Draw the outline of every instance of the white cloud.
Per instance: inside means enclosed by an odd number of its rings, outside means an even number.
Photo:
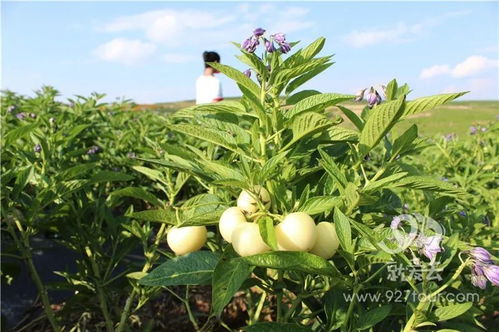
[[[172,64],[180,64],[196,62],[202,63],[202,58],[200,54],[198,57],[196,57],[190,54],[170,53],[163,55],[163,58],[164,62]]]
[[[452,76],[459,78],[464,77],[468,77],[481,72],[488,69],[499,68],[499,60],[489,59],[483,56],[474,55],[469,57],[462,62],[456,65],[452,72]]]
[[[451,72],[451,69],[449,65],[434,65],[434,66],[427,68],[423,69],[420,75],[421,80],[422,79],[428,79],[432,77],[444,74],[447,74]]]
[[[435,65],[431,67],[422,69],[420,76],[420,79],[428,79],[436,76],[443,75],[449,75],[456,78],[461,78],[470,77],[481,73],[489,69],[495,69],[499,68],[499,60],[495,59],[490,59],[486,57],[478,55],[474,55],[467,58],[462,62],[452,67],[446,64],[442,65]]]
[[[470,14],[470,11],[456,11],[429,18],[417,23],[411,25],[403,22],[400,22],[388,27],[375,27],[367,28],[361,31],[355,30],[344,36],[343,39],[348,45],[359,48],[381,43],[399,43],[414,40],[430,30],[430,28],[440,25],[450,18],[458,17]]]
[[[156,50],[156,46],[153,44],[136,40],[121,38],[117,38],[99,46],[94,50],[93,54],[102,60],[121,63],[128,65],[133,65],[143,60],[153,54]]]

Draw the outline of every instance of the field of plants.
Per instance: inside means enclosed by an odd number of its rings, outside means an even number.
[[[23,331],[381,331],[460,331],[473,332],[494,330],[498,324],[499,267],[497,263],[499,212],[497,169],[499,165],[499,126],[494,116],[488,121],[464,119],[444,134],[430,135],[433,126],[446,127],[445,117],[440,124],[424,123],[425,115],[466,94],[454,93],[411,99],[409,86],[393,80],[379,91],[367,89],[354,96],[299,88],[332,65],[331,56],[317,56],[326,41],[321,37],[306,47],[287,42],[283,34],[270,35],[258,28],[239,48],[239,59],[250,69],[244,72],[216,62],[211,65],[237,83],[243,98],[213,104],[195,105],[170,112],[140,107],[127,100],[104,104],[99,93],[58,102],[56,89],[44,87],[31,98],[7,91],[1,97],[2,150],[1,156],[2,330]],[[37,293],[21,312],[12,313],[20,293],[34,284]],[[486,114],[497,112],[497,102],[484,106]],[[424,135],[419,134],[418,121],[423,121]],[[25,274],[31,278],[19,284]]]

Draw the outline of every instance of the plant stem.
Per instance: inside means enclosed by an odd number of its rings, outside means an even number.
[[[462,272],[464,268],[467,265],[468,261],[467,259],[466,261],[462,263],[450,279],[446,283],[436,290],[429,295],[424,297],[422,301],[419,303],[404,327],[403,332],[409,332],[413,331],[413,329],[416,319],[416,312],[422,310],[427,302],[447,288],[453,282],[457,279]]]
[[[343,325],[341,330],[344,331],[350,331],[350,329],[347,329],[350,320],[357,296],[358,293],[360,289],[360,286],[355,284],[353,292],[352,299],[349,305],[346,316],[346,319]]]
[[[96,288],[102,313],[104,317],[106,325],[106,331],[110,332],[114,331],[114,325],[112,320],[110,316],[104,289],[103,290],[102,282],[99,269],[96,261],[90,248],[87,246],[85,249],[87,255],[90,260],[93,272],[96,278]]]
[[[256,322],[257,322],[261,313],[262,308],[263,310],[263,305],[264,305],[267,294],[265,290],[264,290],[262,294],[256,309],[255,313],[253,317],[253,321]]]
[[[12,237],[19,251],[21,251],[22,255],[28,266],[28,269],[30,273],[32,278],[36,285],[42,301],[43,307],[45,314],[51,325],[54,332],[62,331],[58,324],[55,317],[54,313],[51,308],[47,290],[40,277],[34,264],[29,245],[29,240],[19,222],[17,226],[20,232],[23,237],[23,242],[21,242],[16,233],[10,222],[11,221],[7,221],[8,230]]]
[[[127,299],[121,316],[119,324],[115,332],[121,332],[124,330],[126,323],[126,319],[128,318],[131,308],[131,306],[135,298],[136,292],[135,287],[130,294]],[[157,246],[158,246],[160,241],[163,236],[166,229],[166,224],[161,224],[160,229],[159,229],[154,243],[153,250],[156,250]],[[146,261],[145,265],[143,267],[142,272],[147,272],[152,266],[157,259],[153,256],[151,259]]]

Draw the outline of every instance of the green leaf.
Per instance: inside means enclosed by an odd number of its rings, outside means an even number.
[[[246,64],[257,71],[257,73],[264,77],[268,76],[268,70],[260,58],[253,53],[249,53],[244,51],[241,55],[237,56],[236,57],[242,62]]]
[[[86,163],[71,167],[63,171],[61,175],[61,178],[65,180],[70,180],[83,174],[84,174],[89,171],[96,168],[97,163],[93,162],[89,163]]]
[[[316,90],[304,90],[294,94],[286,99],[286,104],[289,105],[293,105],[305,98],[315,95],[320,94],[320,92]]]
[[[330,155],[326,153],[323,149],[319,148],[319,152],[322,158],[319,160],[319,164],[323,167],[332,179],[334,179],[339,186],[340,191],[343,192],[343,190],[346,186],[348,182],[345,176],[333,159]]]
[[[259,97],[260,93],[260,87],[254,82],[244,74],[240,71],[232,67],[218,63],[210,62],[210,66],[224,74],[228,77],[234,80],[239,84],[243,86],[256,97]]]
[[[402,114],[404,110],[404,96],[394,101],[390,101],[377,106],[370,111],[371,113],[366,122],[360,136],[360,142],[361,153],[365,155],[374,147],[378,144],[378,143],[394,125]]]
[[[223,147],[233,152],[237,152],[236,142],[233,137],[226,133],[220,131],[193,125],[187,124],[179,124],[175,125],[168,126],[168,128],[174,131],[206,141]]]
[[[319,64],[319,65],[291,81],[287,86],[285,92],[287,94],[289,94],[316,76],[330,67],[333,63],[326,63],[324,64]]]
[[[33,131],[37,126],[37,125],[38,124],[35,123],[27,125],[11,130],[6,134],[5,135],[3,140],[5,144],[3,145],[6,147],[10,145],[19,139],[27,135]]]
[[[299,207],[297,211],[306,213],[310,215],[314,215],[329,211],[340,204],[341,204],[341,198],[334,196],[314,196],[316,197],[309,198],[303,205]]]
[[[65,137],[65,143],[67,144],[72,140],[77,137],[80,133],[91,126],[90,124],[80,124],[82,125],[78,125],[75,127],[69,132],[67,137]]]
[[[338,126],[333,126],[326,131],[328,140],[333,141],[338,141],[355,142],[359,140],[359,134],[357,131],[350,129]]]
[[[462,190],[451,185],[452,184],[424,176],[408,176],[400,180],[395,183],[391,183],[388,187],[405,187],[413,189],[428,190],[436,191],[441,192],[448,194],[463,194]]]
[[[139,284],[150,286],[166,286],[189,285],[205,285],[211,282],[212,275],[219,258],[217,254],[207,251],[198,251],[182,256],[176,257],[167,261],[156,268],[146,276],[139,280]]]
[[[364,123],[362,119],[357,116],[354,112],[347,108],[343,106],[339,105],[335,106],[338,107],[349,120],[354,124],[357,129],[362,130],[364,126]]]
[[[265,162],[261,169],[258,173],[258,177],[261,181],[258,181],[262,183],[268,180],[276,171],[279,171],[279,166],[282,161],[286,158],[290,150],[286,150],[274,156]]]
[[[302,113],[314,111],[324,109],[329,106],[337,104],[341,102],[352,100],[355,97],[351,95],[338,94],[334,93],[327,93],[325,94],[320,94],[312,95],[296,103],[293,108],[284,112],[284,116],[289,120]]]
[[[398,85],[396,80],[394,79],[387,84],[386,91],[386,100],[389,101],[394,100],[398,98]]]
[[[29,181],[30,177],[33,175],[34,167],[31,167],[33,166],[22,169],[23,170],[18,170],[17,175],[12,193],[12,198],[17,198],[17,197],[25,187]]]
[[[155,210],[148,210],[136,212],[126,215],[129,217],[147,221],[161,222],[173,225],[176,225],[177,222],[175,212],[170,209],[159,209]]]
[[[438,308],[434,311],[434,314],[438,321],[442,321],[449,320],[456,317],[460,316],[470,309],[473,305],[473,303],[471,302],[465,302],[467,303],[462,303],[454,304]]]
[[[311,332],[311,327],[306,327],[291,323],[264,322],[266,323],[258,323],[248,326],[242,328],[243,331],[248,332]]]
[[[428,111],[440,105],[444,104],[453,100],[469,92],[460,92],[458,93],[442,94],[420,98],[414,100],[407,103],[404,113],[404,116],[414,115],[423,112]]]
[[[359,330],[364,330],[374,326],[385,319],[391,313],[392,309],[392,305],[388,304],[380,307],[375,308],[369,311],[364,313],[360,316],[358,321],[356,325]]]
[[[94,175],[89,179],[90,183],[108,182],[121,181],[127,181],[131,180],[135,177],[134,176],[119,172],[109,171],[100,171]]]
[[[392,156],[396,156],[401,154],[405,152],[410,147],[412,143],[418,136],[418,130],[417,126],[414,124],[406,130],[403,134],[394,141],[391,152]]]
[[[403,172],[394,174],[391,175],[373,182],[370,182],[367,186],[363,188],[363,192],[368,193],[368,192],[372,192],[380,189],[384,189],[384,187],[405,177],[408,173],[406,172]]]
[[[112,197],[114,196],[119,197],[131,197],[143,200],[148,202],[158,207],[163,206],[163,203],[157,198],[152,194],[139,187],[127,187],[111,192],[109,196]]]
[[[353,254],[353,247],[351,235],[351,228],[350,223],[347,217],[336,207],[334,214],[334,223],[336,232],[340,241],[341,247],[347,252]]]
[[[161,171],[142,166],[133,166],[132,168],[137,171],[145,175],[154,181],[158,181],[164,184],[166,184],[165,178]]]
[[[307,273],[319,274],[323,275],[338,276],[339,273],[334,266],[324,259],[318,256],[305,252],[283,251],[275,251],[256,255],[238,258],[249,264],[255,266],[278,269],[301,271]]]
[[[215,267],[212,280],[212,303],[213,313],[218,316],[222,313],[223,309],[227,303],[231,300],[233,296],[239,289],[243,283],[249,276],[253,269],[250,265],[241,260],[236,258],[236,259],[221,260]]]
[[[301,139],[309,135],[314,134],[324,129],[333,125],[333,123],[326,117],[320,114],[314,113],[308,113],[295,117],[293,121],[291,126],[293,137],[291,141],[282,149],[285,150]]]
[[[264,217],[259,219],[258,223],[260,234],[265,243],[269,246],[274,250],[278,250],[277,243],[277,241],[273,222],[271,218],[267,216]]]
[[[191,118],[196,119],[202,116],[219,113],[226,114],[230,114],[240,116],[257,117],[254,114],[246,112],[243,105],[239,102],[225,100],[220,102],[208,104],[204,104],[196,105],[179,110],[171,115],[172,118]]]

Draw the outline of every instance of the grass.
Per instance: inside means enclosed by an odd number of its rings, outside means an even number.
[[[425,136],[454,133],[460,136],[469,134],[470,126],[484,125],[499,120],[496,118],[499,114],[499,101],[459,101],[443,105],[430,111],[414,115],[397,125],[396,130],[401,132],[413,124],[417,124],[419,128],[419,133]],[[163,113],[171,113],[177,110],[194,105],[194,101],[181,101],[170,103],[161,103],[150,105],[138,105],[136,109],[153,110]],[[345,103],[344,106],[351,109],[359,115],[362,110],[364,104],[354,103]],[[330,111],[336,114],[342,115],[341,111],[335,107],[331,107]],[[352,128],[354,126],[349,120],[345,118],[344,126]],[[237,98],[228,98],[232,100]]]

